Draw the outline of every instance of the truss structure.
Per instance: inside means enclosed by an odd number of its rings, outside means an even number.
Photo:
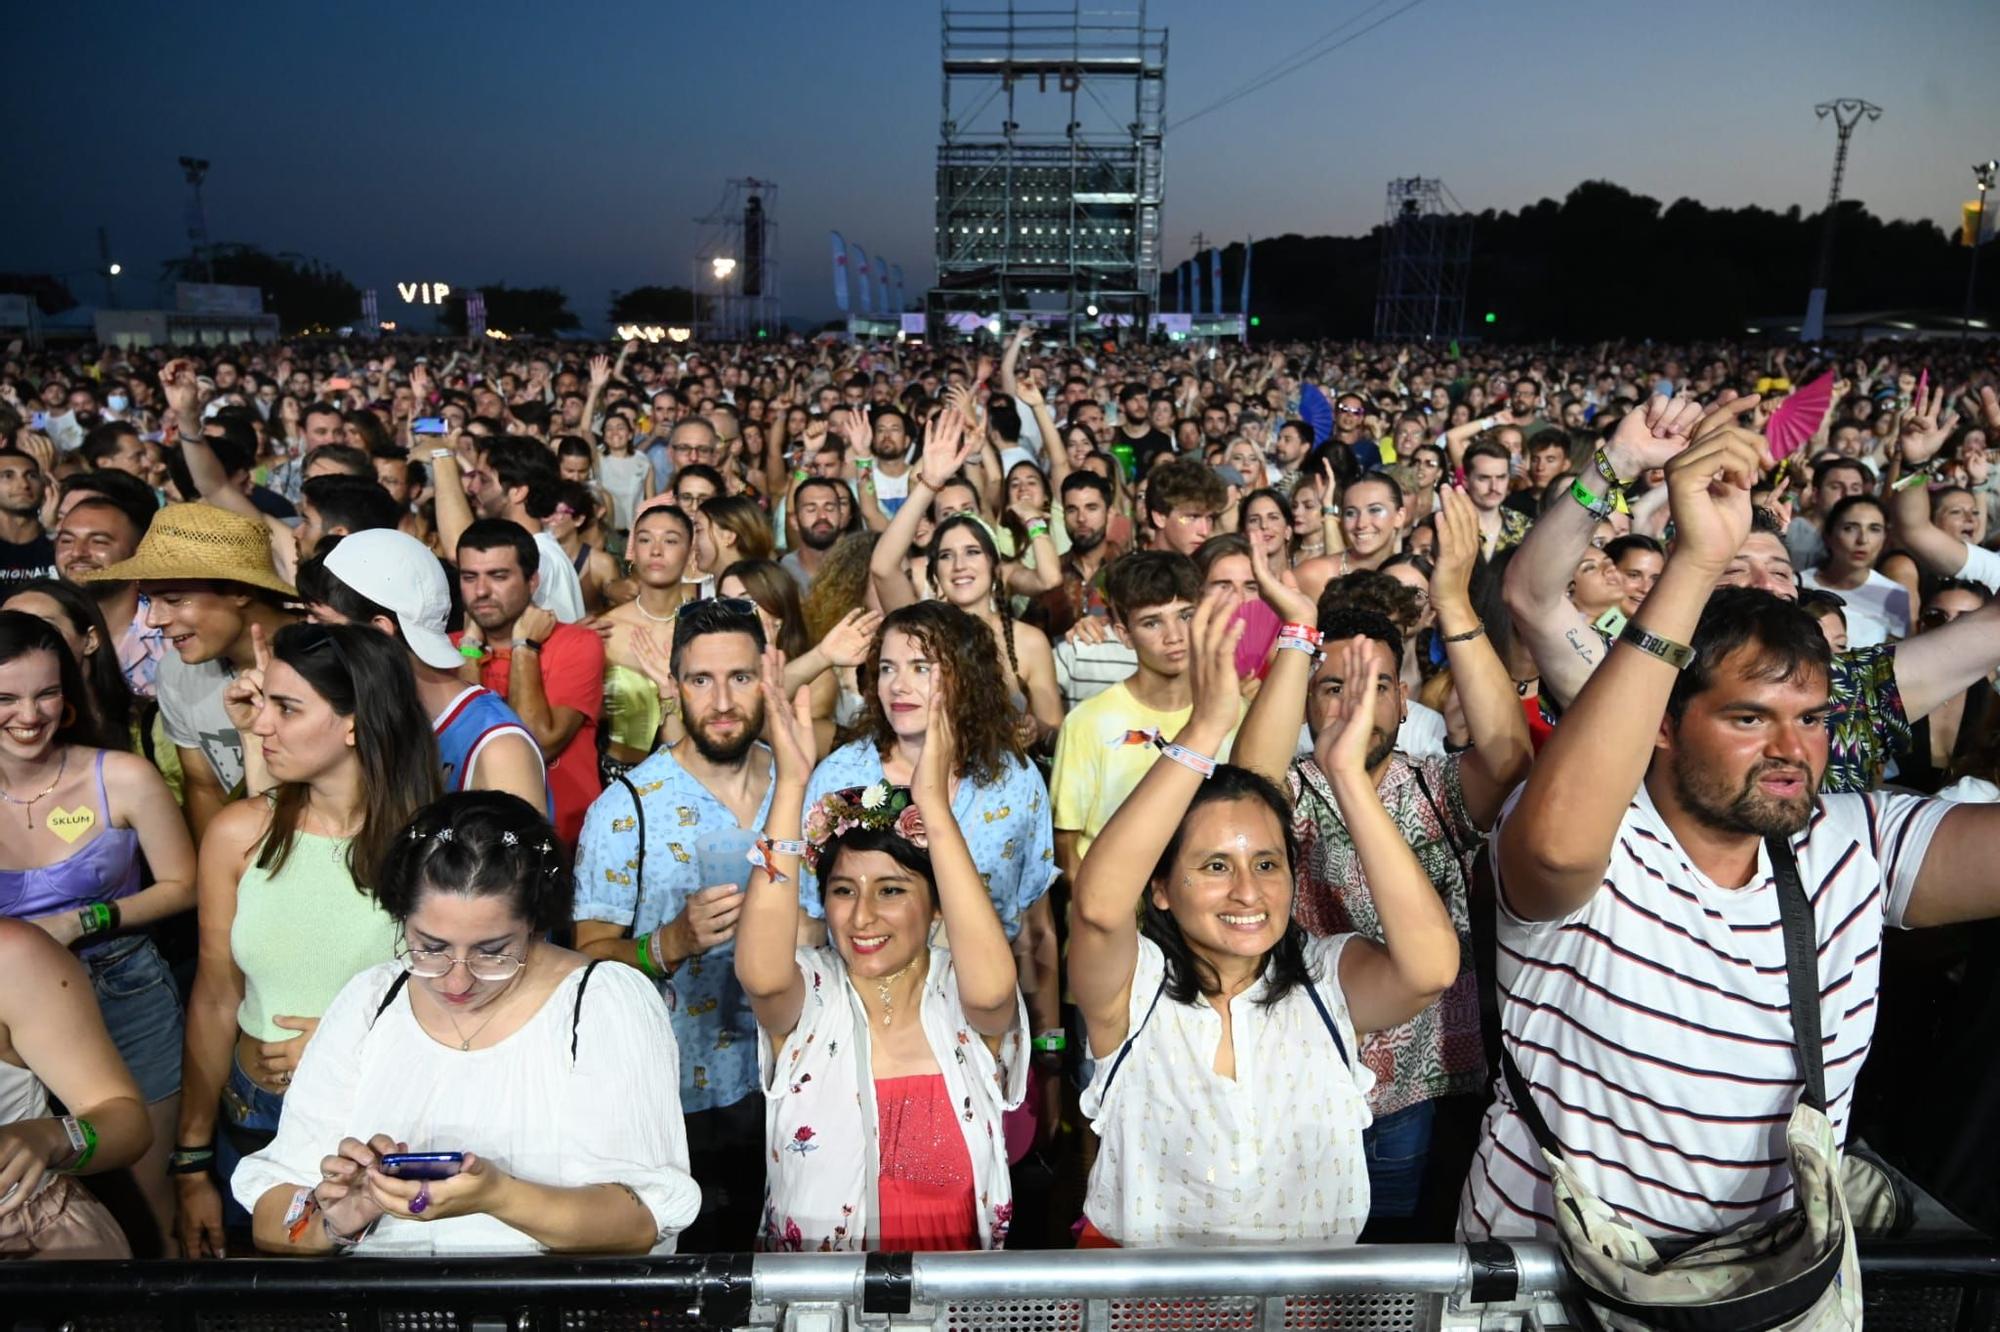
[[[773,182],[749,177],[727,180],[719,203],[708,215],[695,219],[700,228],[695,251],[692,288],[701,317],[695,333],[704,340],[740,341],[761,336],[782,336],[777,224],[774,215],[778,186]]]
[[[1376,341],[1415,342],[1458,337],[1464,332],[1465,309],[1472,250],[1473,217],[1460,208],[1440,179],[1405,178],[1389,181],[1374,328]]]

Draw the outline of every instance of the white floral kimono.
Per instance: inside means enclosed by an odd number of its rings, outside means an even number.
[[[767,1193],[762,1247],[768,1251],[866,1250],[876,1247],[877,1184],[880,1172],[879,1128],[865,1012],[837,951],[830,946],[796,951],[807,992],[797,1028],[776,1052],[767,1036],[759,1039],[759,1065],[766,1098]],[[972,1167],[980,1246],[1002,1248],[1012,1217],[1011,1183],[1002,1116],[1024,1100],[1029,1065],[1025,1006],[1017,991],[1015,1024],[1001,1041],[997,1058],[969,1023],[961,1006],[950,952],[933,946],[920,1006],[921,1021],[954,1106]]]

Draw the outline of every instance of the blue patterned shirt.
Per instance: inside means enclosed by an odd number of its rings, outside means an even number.
[[[1019,934],[1025,912],[1046,893],[1055,876],[1051,805],[1046,785],[1038,769],[1019,758],[1010,758],[997,784],[983,786],[961,779],[952,810],[1010,941]],[[807,788],[805,809],[809,812],[824,794],[850,787],[866,786],[884,780],[883,764],[873,741],[865,737],[830,753],[816,768]],[[824,916],[818,881],[808,870],[802,874],[802,903],[815,918]]]
[[[580,836],[576,861],[575,919],[633,926],[637,935],[680,916],[689,897],[702,889],[698,840],[704,831],[739,829],[734,813],[680,765],[672,749],[661,749],[626,774],[638,792],[647,836],[643,883],[637,883],[639,832],[631,797],[623,784],[613,782],[589,807]],[[679,1047],[682,1109],[690,1113],[734,1104],[757,1090],[757,1027],[747,999],[735,976],[733,941],[686,960],[669,980],[658,981]],[[763,829],[772,794],[768,787],[749,832]]]

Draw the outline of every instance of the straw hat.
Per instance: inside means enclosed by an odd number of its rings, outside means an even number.
[[[296,596],[295,589],[280,579],[272,560],[269,535],[264,524],[203,502],[169,504],[158,512],[132,558],[83,576],[85,582],[130,581],[227,581]]]

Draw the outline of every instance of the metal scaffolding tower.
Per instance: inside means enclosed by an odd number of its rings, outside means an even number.
[[[1157,301],[1160,257],[1159,214],[1164,188],[1163,149],[1167,32],[1147,26],[1143,0],[1135,10],[1087,11],[1077,5],[988,9],[942,8],[943,110],[937,165],[935,249],[938,277],[926,303],[933,334],[1016,318],[1032,310],[1065,324],[1072,337],[1091,306],[1106,322],[1143,328]]]
[[[1403,178],[1389,181],[1374,330],[1376,340],[1406,342],[1457,337],[1463,332],[1474,222],[1437,178]]]
[[[1815,342],[1822,337],[1837,226],[1838,211],[1850,138],[1854,129],[1864,118],[1870,121],[1878,120],[1883,112],[1880,107],[1859,98],[1841,98],[1814,106],[1816,118],[1823,120],[1831,116],[1837,131],[1837,145],[1816,268],[1815,284],[1809,295],[1808,308],[1801,325],[1800,341]]]
[[[699,320],[696,335],[706,340],[729,341],[782,336],[777,224],[774,218],[777,184],[767,180],[744,178],[727,180],[722,198],[711,213],[695,220],[703,229],[696,245],[692,283]]]

